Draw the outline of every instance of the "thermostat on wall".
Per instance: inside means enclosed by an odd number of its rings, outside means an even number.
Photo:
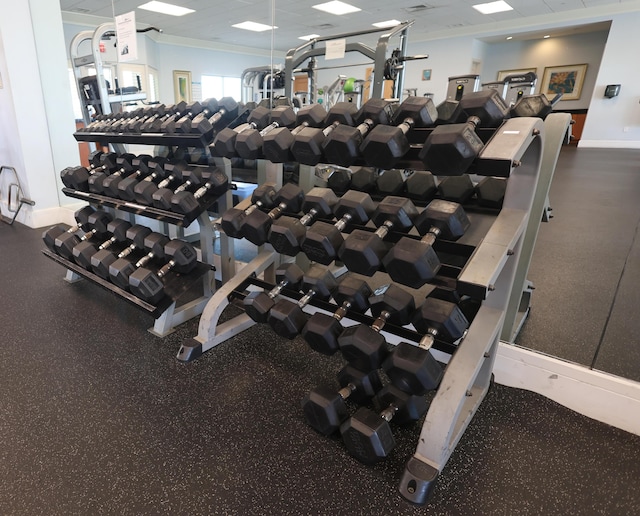
[[[617,84],[613,84],[611,85],[607,85],[605,89],[604,96],[607,98],[612,98],[618,96],[620,89],[621,85]]]

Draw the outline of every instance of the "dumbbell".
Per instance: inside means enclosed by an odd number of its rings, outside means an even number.
[[[355,229],[345,240],[338,252],[339,258],[350,271],[359,273],[371,277],[380,267],[382,260],[387,253],[387,245],[384,240],[389,231],[407,233],[413,226],[413,222],[419,213],[412,201],[404,197],[386,196],[378,205],[371,218],[373,222],[378,229],[374,232]]]
[[[449,176],[442,178],[438,186],[439,196],[446,200],[465,204],[471,200],[476,190],[473,182],[468,174],[465,174],[457,176]]]
[[[350,190],[341,197],[334,208],[334,214],[339,220],[334,225],[321,221],[315,222],[307,231],[301,245],[301,249],[310,260],[326,265],[338,259],[338,252],[344,242],[342,232],[349,224],[360,225],[365,225],[374,211],[375,206],[370,196],[366,193]]]
[[[256,129],[248,129],[238,134],[236,138],[235,149],[238,156],[244,159],[257,159],[261,157],[264,138],[269,132],[281,127],[290,127],[294,125],[296,121],[296,115],[291,106],[284,105],[278,106],[271,110],[270,117],[270,124],[260,131]]]
[[[333,297],[339,306],[331,316],[317,311],[307,321],[301,333],[304,339],[313,350],[326,355],[334,355],[339,349],[338,338],[342,333],[344,329],[340,321],[351,311],[363,314],[369,309],[369,298],[373,293],[366,282],[349,274],[344,276],[333,293]]]
[[[290,149],[295,140],[295,136],[307,127],[317,128],[321,127],[327,115],[327,110],[320,104],[315,103],[304,107],[299,110],[297,114],[296,121],[297,127],[291,130],[287,127],[279,127],[274,129],[265,135],[263,139],[263,153],[266,159],[274,163],[280,163],[293,161],[295,159]]]
[[[348,419],[349,415],[346,400],[356,403],[363,403],[374,396],[383,386],[377,371],[364,373],[347,364],[338,374],[338,381],[341,388],[338,392],[328,386],[322,386],[312,389],[302,402],[302,407],[305,419],[312,428],[323,435],[330,435],[337,431],[342,423]]]
[[[69,167],[64,169],[60,174],[62,182],[67,187],[76,190],[89,192],[89,178],[94,174],[100,173],[104,170],[111,170],[116,168],[116,163],[117,153],[105,153],[98,151],[93,157],[90,168],[80,167]]]
[[[170,160],[164,157],[157,156],[150,159],[147,163],[146,168],[139,168],[138,171],[125,179],[119,184],[119,197],[125,200],[131,201],[135,201],[141,204],[148,205],[153,205],[153,193],[157,190],[159,186],[155,181],[159,182],[163,180],[174,170],[172,166],[169,166]],[[186,167],[186,162],[179,160],[180,166]]]
[[[437,175],[460,175],[466,172],[483,147],[483,142],[475,131],[478,126],[495,128],[509,115],[509,110],[504,100],[497,90],[490,89],[471,93],[462,97],[460,101],[460,106],[469,116],[466,122],[461,124],[441,125],[434,129],[425,142],[419,156],[428,170]]]
[[[222,157],[231,158],[236,156],[235,144],[238,135],[243,132],[252,129],[257,130],[261,130],[268,125],[270,116],[270,109],[264,104],[253,109],[247,118],[247,123],[243,124],[233,129],[226,127],[219,131],[216,136],[210,149],[214,154]]]
[[[366,135],[378,124],[390,124],[393,115],[391,102],[382,99],[369,99],[358,112],[357,119],[360,124],[356,127],[351,127],[344,125],[337,126],[326,139],[323,145],[324,158],[327,162],[341,166],[348,167],[354,163],[360,156],[360,147]]]
[[[129,286],[129,278],[131,274],[139,268],[144,266],[152,259],[163,259],[165,246],[170,241],[167,236],[160,233],[150,231],[143,237],[141,243],[139,236],[136,245],[136,249],[140,250],[144,249],[148,253],[135,262],[125,258],[128,255],[122,256],[124,252],[118,255],[118,259],[109,265],[109,273],[111,281],[122,289],[127,289]]]
[[[434,198],[438,191],[434,176],[429,172],[416,170],[405,180],[405,189],[407,197],[415,201],[421,201],[423,202],[432,200]]]
[[[154,117],[161,117],[165,115],[167,111],[167,107],[163,104],[147,105],[142,110],[143,112],[141,116],[136,119],[129,121],[126,127],[126,131],[130,133],[141,133],[143,125],[149,121]]]
[[[243,303],[244,309],[251,319],[258,323],[266,323],[268,320],[269,313],[275,304],[275,298],[286,288],[297,291],[300,289],[304,273],[300,267],[294,263],[284,263],[279,266],[275,272],[277,284],[272,290],[267,293],[260,291],[252,291],[244,298]]]
[[[377,169],[370,167],[352,166],[348,168],[340,167],[334,167],[327,180],[328,187],[338,194],[341,195],[350,189],[371,193],[375,190],[378,176],[379,175]]]
[[[129,222],[122,219],[114,219],[108,223],[106,229],[111,237],[98,245],[86,240],[76,245],[73,249],[73,258],[77,264],[88,270],[92,268],[91,260],[94,255],[100,251],[109,249],[115,243],[122,243],[126,242],[126,231],[132,226]]]
[[[185,103],[178,106],[183,109],[177,109],[169,116],[164,118],[161,123],[159,128],[159,132],[164,133],[175,133],[176,123],[196,104],[192,103]]]
[[[78,237],[75,232],[64,232],[55,238],[54,249],[58,254],[68,260],[72,260],[74,247],[80,243],[90,238],[95,235],[100,236],[107,234],[107,225],[113,218],[110,214],[101,210],[96,210],[88,216],[86,224],[81,227],[86,232],[82,237]]]
[[[430,351],[437,337],[452,343],[461,338],[469,327],[469,323],[457,304],[432,297],[428,297],[413,317],[413,324],[419,332],[424,335],[418,344],[405,342],[399,343],[384,362],[382,366],[393,385],[405,392],[417,395],[421,395],[431,390],[437,389],[443,376],[443,369],[433,356]]]
[[[171,210],[171,200],[175,194],[185,191],[189,188],[199,188],[204,182],[203,171],[201,167],[186,166],[184,161],[169,162],[164,168],[170,173],[166,178],[157,185],[159,187],[152,193],[152,203],[154,207],[165,210]],[[171,184],[176,180],[182,182],[177,186]],[[165,184],[172,185],[170,187],[162,186]]]
[[[56,252],[55,243],[56,238],[65,233],[74,233],[87,226],[89,216],[96,211],[92,206],[87,205],[81,208],[74,213],[74,217],[77,223],[76,225],[66,229],[59,225],[49,228],[43,232],[42,237],[45,244],[49,249]]]
[[[104,185],[106,180],[109,175],[120,172],[120,175],[131,172],[133,169],[132,161],[136,156],[130,153],[125,153],[118,156],[117,157],[113,166],[92,174],[88,179],[89,190],[91,193],[102,194],[104,193]]]
[[[350,455],[367,465],[373,465],[387,457],[395,447],[396,443],[389,422],[393,421],[399,424],[406,424],[417,421],[426,413],[428,407],[425,397],[407,394],[389,384],[376,395],[375,400],[380,407],[386,407],[380,413],[376,413],[366,407],[362,407],[350,418],[343,423],[340,428],[343,441]]]
[[[175,123],[175,133],[196,133],[205,134],[213,128],[207,118],[211,116],[218,110],[218,101],[214,98],[208,98],[200,102],[193,102],[188,108],[186,114]]]
[[[394,122],[397,126],[379,125],[373,128],[368,134],[361,145],[360,150],[364,159],[369,166],[375,166],[387,170],[393,168],[404,156],[409,151],[410,145],[406,134],[415,127],[427,127],[433,125],[437,118],[438,112],[430,97],[408,96],[400,105],[394,116]]]
[[[314,298],[324,300],[328,300],[331,296],[332,291],[336,288],[337,284],[335,277],[328,268],[314,264],[310,266],[307,272],[303,275],[302,286],[301,290],[306,292],[304,296],[299,300],[297,304],[285,299],[280,299],[270,310],[268,318],[268,323],[277,334],[288,339],[293,339],[301,332],[306,322],[307,318],[302,309]]]
[[[238,116],[239,104],[231,97],[222,97],[218,102],[218,106],[216,111],[212,116],[208,118],[208,122],[214,127],[221,122],[229,122]],[[193,123],[198,124],[197,116]]]
[[[149,169],[148,165],[149,161],[153,159],[151,155],[140,155],[129,160],[122,160],[120,156],[117,161],[121,168],[115,172],[106,177],[103,182],[103,189],[105,194],[112,197],[120,197],[120,183],[128,177],[133,176],[135,180],[140,175],[147,173]],[[122,190],[126,190],[126,186]],[[131,193],[127,191],[127,194]]]
[[[301,250],[301,244],[305,237],[307,226],[315,220],[319,218],[333,218],[333,207],[338,203],[338,199],[332,190],[328,188],[313,187],[305,196],[302,206],[302,210],[306,214],[300,219],[294,217],[282,216],[272,223],[268,236],[268,240],[273,247],[278,253],[290,256],[296,256]]]
[[[448,240],[458,240],[470,226],[470,222],[462,206],[458,203],[437,199],[432,201],[415,220],[415,226],[422,238],[418,240],[403,236],[391,249],[384,258],[383,262],[386,271],[395,282],[417,289],[433,279],[441,267],[440,261],[433,248],[437,238]]]
[[[201,172],[204,183],[200,188],[193,193],[185,190],[179,192],[173,195],[171,199],[171,207],[172,211],[182,214],[191,219],[193,219],[203,211],[203,207],[199,201],[206,195],[212,198],[216,199],[226,192],[229,188],[229,182],[226,174],[216,167],[209,167]]]
[[[114,252],[110,249],[101,249],[91,257],[91,268],[95,274],[104,279],[111,280],[110,268],[115,263],[114,273],[117,277],[118,269],[126,267],[130,260],[125,258],[135,251],[143,249],[145,237],[151,233],[151,229],[145,226],[135,224],[125,229],[125,239],[124,243],[129,242],[132,243],[119,251]]]
[[[536,117],[545,119],[547,115],[551,113],[555,104],[560,101],[563,95],[562,93],[558,93],[553,99],[549,100],[547,96],[543,93],[538,93],[540,94],[522,96],[511,109],[510,113],[511,117]]]
[[[121,132],[121,127],[127,124],[130,118],[138,114],[139,109],[129,112],[123,112],[116,115],[114,120],[104,128],[105,132],[109,132],[113,133],[117,132]]]
[[[339,102],[330,108],[326,116],[325,121],[326,127],[323,129],[311,127],[306,127],[296,134],[290,150],[294,158],[298,163],[310,166],[314,166],[321,162],[323,158],[323,145],[326,139],[335,129],[341,125],[354,126],[356,122],[357,108],[355,104],[348,102]]]
[[[141,124],[140,131],[146,133],[160,133],[162,130],[162,124],[168,119],[178,113],[184,112],[187,106],[186,101],[179,101],[181,102],[166,107],[164,115],[157,114],[153,116],[148,120]]]
[[[376,184],[378,195],[390,196],[388,195],[394,196],[404,194],[406,180],[414,174],[412,170],[389,169],[384,171],[377,177]]]
[[[197,265],[197,258],[196,251],[190,243],[181,240],[175,239],[170,241],[165,245],[164,252],[165,258],[171,258],[166,264],[155,273],[145,267],[141,267],[131,274],[129,278],[129,287],[131,292],[138,297],[152,304],[156,304],[165,296],[163,278],[171,271],[182,274],[186,274],[192,271]]]
[[[379,368],[386,357],[388,352],[385,338],[379,333],[387,322],[395,325],[402,326],[410,323],[415,307],[414,297],[406,291],[394,284],[390,284],[377,289],[369,299],[370,310],[376,319],[371,326],[360,324],[346,328],[338,338],[340,350],[344,358],[355,367],[363,371],[369,371]]]
[[[270,183],[266,183],[257,187],[252,193],[251,199],[252,205],[248,208],[244,210],[236,208],[231,208],[225,211],[221,218],[220,226],[227,236],[238,239],[243,237],[242,228],[246,218],[251,212],[260,208],[271,209],[274,205],[276,201],[276,196],[277,192],[274,185]]]
[[[502,206],[506,192],[507,184],[506,178],[503,178],[488,176],[479,181],[475,188],[478,205],[484,207],[496,209],[500,209]]]
[[[267,213],[257,209],[246,215],[243,222],[241,231],[243,236],[255,245],[261,245],[267,242],[270,229],[273,221],[279,218],[284,211],[296,213],[301,210],[304,199],[304,193],[300,187],[291,183],[286,183],[277,193],[274,200],[277,205]]]

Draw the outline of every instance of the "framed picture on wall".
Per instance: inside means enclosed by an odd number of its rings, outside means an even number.
[[[550,98],[559,93],[563,93],[562,100],[577,100],[581,97],[581,92],[587,69],[588,64],[578,64],[576,65],[554,66],[545,68],[542,82],[540,85],[540,91]]]
[[[190,71],[173,70],[174,90],[175,104],[184,101],[188,103],[192,101],[192,76]]]
[[[424,69],[422,73],[422,79],[423,81],[427,81],[431,79],[431,77],[432,69]]]
[[[538,68],[523,68],[521,69],[516,69],[504,70],[498,71],[497,77],[497,81],[503,81],[506,76],[513,75],[520,75],[531,72],[536,73]]]

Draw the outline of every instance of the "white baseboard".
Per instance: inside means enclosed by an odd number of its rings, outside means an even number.
[[[29,227],[34,228],[39,228],[62,223],[72,225],[76,223],[74,219],[74,212],[86,203],[79,201],[76,203],[63,207],[56,207],[41,209],[37,209],[37,205],[33,206],[24,205],[18,214],[16,221]],[[5,217],[12,219],[14,214],[8,211],[6,202],[0,202],[0,210]]]
[[[611,140],[587,140],[581,139],[578,143],[578,148],[598,148],[621,149],[640,149],[640,140],[625,140],[621,141]]]
[[[494,368],[495,382],[504,385],[536,392],[572,410],[591,418],[640,436],[640,383],[610,374],[590,369],[585,366],[566,361],[506,343],[500,342]]]

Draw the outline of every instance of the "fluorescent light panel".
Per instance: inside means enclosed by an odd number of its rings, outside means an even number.
[[[277,26],[271,26],[255,22],[249,21],[244,22],[232,25],[232,27],[247,30],[258,32],[261,32],[272,29],[277,29]]]
[[[195,12],[195,10],[182,7],[171,4],[154,0],[149,2],[139,6],[137,8],[173,16],[182,16],[191,13]]]
[[[550,35],[544,35],[543,38],[546,39],[550,38]]]
[[[398,20],[392,19],[394,20],[390,20],[374,23],[372,25],[379,28],[393,27],[399,25],[401,22]]]
[[[514,9],[509,4],[502,0],[492,2],[473,5],[472,7],[478,11],[483,14],[492,14],[500,12],[509,11]]]
[[[315,38],[319,37],[319,35],[317,34],[309,34],[311,35],[307,35],[298,37],[298,39],[308,41]]]
[[[361,9],[346,3],[336,0],[312,6],[315,9],[321,10],[331,14],[338,15],[342,15],[355,12],[361,11]]]

